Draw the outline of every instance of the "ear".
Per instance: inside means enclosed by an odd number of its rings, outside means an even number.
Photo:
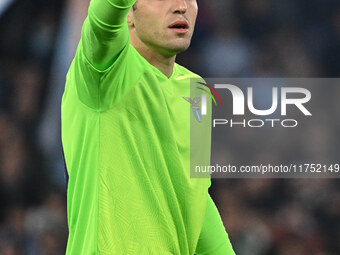
[[[133,28],[134,26],[134,13],[132,7],[129,12],[127,17],[127,21],[129,28]]]

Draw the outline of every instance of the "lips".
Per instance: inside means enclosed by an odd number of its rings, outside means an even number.
[[[187,21],[183,20],[180,20],[176,21],[170,25],[169,25],[168,29],[169,28],[177,32],[184,33],[182,32],[187,32],[189,28],[189,25]]]

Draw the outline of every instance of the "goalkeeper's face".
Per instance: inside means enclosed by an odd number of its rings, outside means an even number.
[[[198,8],[196,0],[138,0],[136,4],[129,13],[128,20],[132,44],[137,44],[138,47],[143,47],[149,50],[156,51],[166,56],[172,56],[184,51],[189,47],[195,24],[198,10]]]

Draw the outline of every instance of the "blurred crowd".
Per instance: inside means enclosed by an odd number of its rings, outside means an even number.
[[[44,154],[37,143],[39,122],[44,108],[50,73],[51,60],[54,53],[55,40],[58,30],[62,8],[62,1],[15,1],[4,13],[0,18],[0,159],[0,255],[21,255],[64,254],[67,235],[66,205],[65,190],[57,186],[50,179],[50,167],[44,158]]]
[[[42,117],[48,104],[48,93],[53,85],[50,78],[57,75],[64,79],[65,74],[53,73],[52,62],[58,52],[56,42],[61,30],[61,24],[68,25],[63,16],[66,1],[56,0],[16,0],[0,17],[0,202],[0,255],[64,255],[67,239],[66,192],[61,156],[56,152],[54,161],[39,143]],[[198,0],[200,10],[191,49],[177,57],[178,62],[204,77],[338,77],[340,73],[340,6],[338,0]],[[332,179],[220,179],[213,181],[212,193],[236,251],[237,255],[340,255],[340,181]],[[331,125],[317,123],[305,133],[297,132],[291,138],[301,141],[294,151],[282,149],[280,155],[286,160],[322,158],[338,160],[340,124],[338,119]],[[237,162],[242,157],[256,151],[249,139],[250,135],[246,132],[235,132],[224,136],[225,143],[238,144],[219,156],[221,161]],[[258,150],[249,161],[280,160],[271,151],[273,147],[285,144],[286,133],[279,133],[269,142],[265,134],[255,142],[267,141],[262,150]],[[336,98],[340,93],[339,89],[325,92],[325,96],[334,96],[333,118],[337,119],[340,111]],[[52,127],[50,134],[60,131],[58,126]],[[61,117],[57,114],[49,117],[56,120]]]

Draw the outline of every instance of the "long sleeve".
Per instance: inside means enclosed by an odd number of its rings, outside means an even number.
[[[98,70],[103,71],[113,64],[116,59],[118,58],[119,54],[127,44],[129,40],[129,32],[126,18],[130,9],[137,0],[92,0],[90,4],[88,15],[84,23],[80,46],[85,56],[92,66]]]
[[[196,249],[196,255],[235,255],[231,244],[218,211],[213,201],[209,195],[207,202],[206,212],[203,225],[199,239]]]
[[[79,100],[88,107],[96,111],[102,111],[107,109],[130,88],[127,84],[133,84],[138,77],[137,69],[135,69],[133,75],[127,75],[128,69],[127,61],[136,62],[127,56],[130,51],[129,34],[129,30],[127,22],[127,15],[136,0],[91,0],[88,11],[88,15],[85,20],[82,29],[80,41],[73,61],[68,72],[65,89],[73,91]],[[121,86],[122,82],[126,85]]]

